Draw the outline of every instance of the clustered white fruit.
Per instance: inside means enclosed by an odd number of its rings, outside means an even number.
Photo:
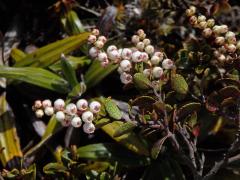
[[[102,49],[107,40],[104,36],[99,36],[99,30],[94,29],[88,39],[88,43],[93,45],[89,50],[89,55],[93,58],[100,61],[102,66],[104,67],[108,65],[110,61],[114,63],[119,65],[118,67],[118,71],[120,75],[120,79],[123,84],[128,84],[132,82],[134,73],[138,72],[135,67],[137,64],[142,63],[144,68],[141,72],[145,75],[151,80],[159,80],[163,77],[164,69],[171,69],[174,67],[174,63],[171,59],[165,58],[165,53],[156,50],[151,44],[150,40],[146,38],[146,34],[142,29],[138,30],[136,35],[133,35],[131,40],[135,47],[127,48],[118,48],[114,45],[111,45],[106,48],[106,52]],[[99,47],[97,44],[98,40],[102,42],[103,46]]]
[[[75,103],[70,103],[66,105],[63,99],[58,99],[54,102],[52,107],[52,103],[48,98],[47,100],[39,101],[41,100],[36,100],[33,106],[33,109],[37,118],[41,118],[45,115],[47,116],[51,116],[55,114],[55,118],[64,126],[68,126],[71,125],[76,128],[80,128],[82,124],[82,120],[84,122],[83,127],[83,131],[86,133],[90,134],[94,132],[95,130],[95,126],[93,123],[94,120],[101,109],[101,104],[97,101],[93,101],[89,103],[86,99],[80,99]]]
[[[189,18],[189,21],[192,26],[193,24],[193,27],[198,28],[202,30],[202,35],[206,38],[213,39],[214,43],[216,46],[216,50],[214,51],[214,55],[217,60],[222,64],[226,63],[232,63],[236,58],[235,54],[237,50],[240,50],[240,41],[237,42],[236,36],[234,32],[230,31],[227,25],[217,25],[215,24],[215,20],[211,18],[209,19],[208,19],[203,15],[196,16],[196,7],[192,6],[190,6],[190,8],[186,10],[186,14]]]

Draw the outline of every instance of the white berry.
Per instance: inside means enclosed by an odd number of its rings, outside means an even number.
[[[98,40],[94,43],[95,47],[96,47],[100,49],[103,48],[104,44],[103,41]]]
[[[127,60],[131,59],[132,54],[132,50],[128,48],[124,48],[120,54],[121,54],[122,59],[127,59]]]
[[[58,99],[54,102],[54,106],[55,110],[59,111],[64,109],[65,103],[63,99]]]
[[[62,122],[65,118],[65,113],[62,111],[58,111],[55,116],[57,121]]]
[[[138,42],[136,46],[138,50],[142,50],[141,51],[144,49],[145,45],[143,42]]]
[[[88,38],[88,42],[91,44],[95,43],[97,38],[96,37],[95,35],[90,35]]]
[[[96,58],[98,56],[99,50],[95,47],[91,47],[89,50],[89,54],[92,58]]]
[[[54,108],[52,107],[47,107],[44,109],[44,113],[48,116],[52,116],[54,113]]]
[[[100,52],[98,55],[98,60],[102,62],[102,61],[106,61],[108,58],[107,54],[104,52]]]
[[[43,109],[44,108],[52,106],[52,102],[48,99],[47,99],[43,101],[42,102]]]
[[[229,53],[234,53],[236,50],[236,46],[233,44],[230,44],[226,45],[226,48]]]
[[[76,104],[78,110],[83,111],[87,110],[88,106],[88,104],[87,100],[83,99],[79,99]]]
[[[96,36],[98,36],[100,32],[99,31],[98,29],[93,29],[91,33]]]
[[[91,112],[96,113],[98,113],[99,112],[101,108],[101,104],[97,101],[94,101],[90,103],[89,107]]]
[[[78,128],[82,125],[82,121],[80,117],[76,116],[74,117],[73,117],[71,121],[71,125],[76,128]]]
[[[35,114],[37,118],[42,118],[44,115],[44,113],[42,109],[37,109],[39,110],[36,110]]]
[[[155,55],[151,57],[151,63],[154,65],[158,65],[160,61],[160,58],[157,56]]]
[[[132,76],[131,75],[124,72],[124,74],[123,72],[120,76],[120,79],[123,84],[130,84],[128,83],[132,82]]]
[[[225,41],[225,38],[221,36],[217,37],[216,36],[215,43],[218,45],[223,45]]]
[[[154,47],[151,45],[147,45],[145,48],[145,52],[149,54],[153,54],[154,52]]]
[[[130,71],[130,70],[132,67],[131,62],[128,60],[123,60],[120,62],[120,66],[122,70],[126,72]]]
[[[198,15],[198,21],[199,23],[205,21],[206,21],[206,17],[204,15],[200,15],[199,17]]]
[[[144,39],[143,42],[145,45],[146,46],[151,44],[151,43],[150,39]]]
[[[34,108],[38,109],[42,107],[42,102],[40,100],[36,100],[34,103]]]
[[[143,73],[146,77],[149,77],[151,74],[151,70],[149,69],[145,69],[144,68]]]
[[[88,134],[90,134],[94,133],[95,129],[95,125],[92,123],[84,123],[83,127],[83,131]]]
[[[135,44],[137,44],[140,40],[139,36],[135,35],[133,35],[131,41]]]
[[[109,59],[110,59],[116,62],[119,61],[120,57],[120,52],[119,54],[118,50],[112,50],[114,51],[110,51],[108,54]]]
[[[157,79],[161,77],[162,77],[163,73],[163,69],[160,67],[154,67],[153,70],[153,74],[154,78],[158,78]]]
[[[98,41],[101,41],[105,44],[107,40],[108,39],[104,36],[99,36],[98,39]]]
[[[172,60],[170,59],[164,59],[162,63],[163,70],[164,69],[172,69],[174,66],[174,64]]]
[[[82,115],[82,120],[85,122],[89,123],[93,121],[94,117],[92,112],[90,111],[85,111]]]
[[[132,61],[138,63],[136,62],[141,62],[142,60],[142,55],[141,57],[142,53],[139,51],[135,51],[132,55]]]
[[[204,37],[208,38],[209,37],[212,35],[212,30],[209,28],[205,28],[202,33]]]
[[[107,53],[111,53],[110,52],[118,49],[117,48],[115,45],[110,45],[109,47],[108,45],[107,52]]]
[[[67,105],[66,108],[66,112],[71,115],[73,115],[77,113],[77,108],[75,104],[71,103]]]

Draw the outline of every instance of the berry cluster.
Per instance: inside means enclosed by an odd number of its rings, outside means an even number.
[[[147,36],[142,29],[138,30],[136,35],[133,35],[131,40],[135,47],[129,48],[122,48],[118,49],[115,45],[111,45],[107,47],[106,52],[102,49],[107,40],[105,36],[99,36],[99,31],[96,29],[94,29],[88,39],[89,44],[93,45],[89,50],[89,55],[93,58],[99,61],[103,67],[107,66],[110,61],[114,63],[119,65],[118,67],[118,71],[120,75],[120,79],[123,84],[127,84],[131,83],[133,79],[133,75],[139,71],[138,69],[134,68],[136,64],[142,63],[143,67],[142,73],[146,76],[151,80],[159,80],[163,75],[164,69],[171,69],[174,67],[174,63],[171,59],[165,58],[165,54],[159,51],[155,51],[155,48],[151,45],[151,41],[145,37]],[[160,65],[161,62],[161,67]]]
[[[232,63],[236,58],[236,51],[240,49],[240,41],[237,42],[236,36],[234,32],[230,31],[227,25],[215,25],[215,20],[213,19],[208,19],[203,15],[196,16],[196,7],[192,6],[190,6],[190,8],[186,10],[186,14],[189,18],[189,20],[190,24],[194,27],[202,30],[202,35],[206,38],[213,39],[213,41],[217,48],[214,52],[214,55],[217,60],[222,64],[227,63]]]
[[[43,118],[44,114],[51,117],[54,113],[56,118],[63,126],[68,126],[71,124],[73,127],[78,128],[82,125],[82,121],[84,122],[83,126],[83,130],[84,132],[89,134],[94,132],[95,131],[95,127],[93,123],[93,121],[97,115],[100,111],[101,107],[101,104],[97,101],[93,101],[89,104],[87,100],[83,99],[79,99],[76,103],[77,104],[71,103],[65,105],[65,101],[61,99],[57,99],[54,103],[52,108],[52,102],[48,99],[43,101],[37,100],[36,100],[34,104],[33,109],[35,111],[35,115],[39,118]]]

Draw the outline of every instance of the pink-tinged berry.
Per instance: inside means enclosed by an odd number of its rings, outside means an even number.
[[[102,49],[104,45],[103,41],[98,40],[94,43],[95,47],[97,47],[98,49]]]
[[[127,72],[131,70],[132,66],[131,62],[128,60],[122,60],[120,63],[120,67],[123,71]]]
[[[161,78],[163,74],[163,69],[160,67],[154,67],[152,71],[153,73],[153,77],[157,79]]]
[[[132,57],[132,61],[136,63],[138,62],[142,62],[142,53],[139,51],[135,51],[134,53],[133,51]]]
[[[109,60],[107,59],[105,60],[100,63],[103,68],[104,66],[104,68],[108,66],[109,64]]]
[[[43,101],[42,102],[42,107],[44,108],[52,106],[52,102],[48,99],[47,99]]]
[[[48,116],[52,116],[54,113],[54,108],[52,107],[47,107],[44,109],[44,113]]]
[[[91,47],[89,50],[89,54],[92,58],[96,58],[98,56],[99,50],[95,47]]]
[[[205,21],[206,21],[206,17],[204,15],[200,15],[200,17],[199,15],[197,19],[199,23]]]
[[[170,59],[164,59],[162,63],[163,70],[164,69],[172,69],[174,66],[174,64],[172,60]]]
[[[105,44],[107,42],[107,38],[104,36],[99,36],[98,39],[98,41],[101,41]]]
[[[197,24],[197,20],[198,21],[196,16],[191,16],[189,19],[190,24],[193,25]]]
[[[97,59],[101,62],[104,61],[106,61],[108,58],[107,54],[104,52],[100,52],[98,55]]]
[[[97,101],[92,101],[94,102],[91,102],[89,106],[90,110],[92,113],[96,113],[100,112],[101,108],[101,104]]]
[[[80,117],[76,116],[74,117],[73,117],[71,121],[71,125],[76,128],[78,128],[82,125],[82,121]]]
[[[42,102],[40,100],[36,100],[34,103],[34,108],[38,109],[42,107]]]
[[[123,84],[127,84],[131,83],[133,78],[132,77],[131,75],[124,72],[120,75],[120,79]]]
[[[97,39],[95,35],[89,35],[88,39],[88,43],[92,44],[96,42]]]
[[[142,50],[141,51],[144,49],[145,45],[143,42],[138,42],[136,46],[138,50]]]
[[[115,50],[117,50],[117,47],[114,45],[110,45],[109,47],[108,45],[107,52],[108,53],[109,53]]]
[[[91,33],[96,36],[98,36],[100,33],[98,29],[93,29]]]
[[[92,123],[84,123],[83,127],[83,131],[88,134],[90,134],[94,133],[95,129],[95,125]]]
[[[146,77],[150,77],[151,73],[151,70],[149,69],[145,69],[144,68],[143,73]]]
[[[124,48],[123,50],[122,48],[121,54],[120,52],[122,59],[127,59],[127,60],[131,59],[132,54],[132,50],[128,48]]]
[[[234,53],[236,50],[236,46],[233,44],[229,44],[225,45],[226,50],[230,53]]]
[[[151,63],[154,65],[158,65],[160,62],[160,58],[157,56],[155,55],[151,57]]]
[[[145,48],[145,52],[149,54],[153,54],[154,52],[154,47],[151,45],[147,45]]]
[[[147,53],[146,52],[142,52],[141,54],[142,60],[143,62],[147,62],[149,59],[149,57]]]
[[[140,37],[136,35],[133,35],[131,41],[133,42],[131,43],[138,44],[136,43],[140,42]]]
[[[143,42],[145,45],[146,46],[151,44],[151,43],[150,39],[147,39],[147,38],[143,40]]]
[[[87,111],[83,112],[82,116],[82,120],[86,123],[89,123],[93,121],[94,117],[93,113],[90,111]]]
[[[54,103],[54,109],[57,111],[63,110],[65,105],[65,103],[63,99],[57,99]]]
[[[83,111],[87,110],[88,106],[88,104],[87,100],[83,99],[79,99],[76,104],[78,110]]]
[[[108,55],[109,59],[114,60],[112,61],[116,61],[115,62],[120,60],[120,52],[119,54],[118,50],[115,50],[108,52]]]
[[[206,38],[210,37],[212,34],[212,30],[209,28],[205,28],[202,33],[202,35]]]
[[[71,115],[75,115],[77,112],[77,108],[75,104],[71,103],[67,105],[66,108],[66,112]]]
[[[216,44],[220,46],[224,44],[225,42],[225,38],[221,36],[217,37],[216,36],[215,43]]]

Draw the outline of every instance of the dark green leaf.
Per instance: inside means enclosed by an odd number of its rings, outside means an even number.
[[[141,90],[146,90],[150,88],[151,87],[151,83],[150,81],[144,74],[140,73],[136,73],[133,78],[134,84],[136,87],[137,88]]]
[[[172,75],[171,80],[171,85],[173,89],[174,90],[178,93],[183,94],[185,94],[183,95],[187,94],[188,90],[188,85],[186,81],[183,76],[179,74],[174,74],[176,75]]]
[[[130,132],[136,127],[136,126],[137,125],[132,122],[127,122],[125,123],[121,125],[120,125],[118,129],[116,129],[115,134],[114,132],[113,137],[118,137]]]
[[[113,118],[114,119],[118,120],[121,119],[122,115],[121,111],[120,111],[115,102],[110,99],[106,99],[105,102],[105,108],[109,116]]]

